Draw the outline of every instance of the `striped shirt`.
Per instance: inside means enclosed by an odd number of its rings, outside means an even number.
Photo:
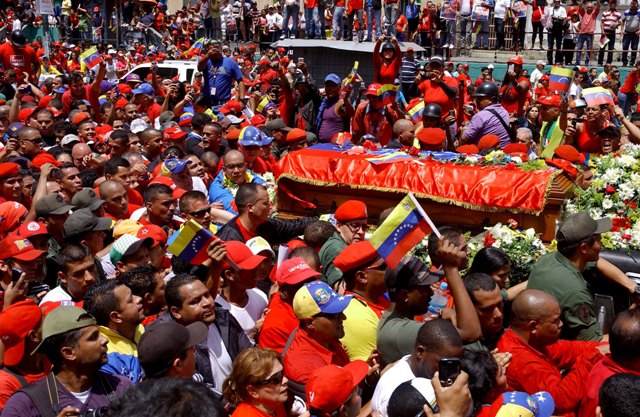
[[[403,57],[401,67],[401,79],[402,83],[409,84],[413,83],[417,75],[420,68],[420,64],[418,60],[414,58],[414,60],[410,61],[405,57]]]
[[[623,15],[617,10],[611,11],[612,10],[607,10],[603,12],[601,18],[601,22],[602,30],[610,32],[615,30]]]

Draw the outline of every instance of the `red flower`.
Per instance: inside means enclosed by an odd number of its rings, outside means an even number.
[[[419,156],[420,151],[421,150],[415,147],[410,147],[409,150],[409,155],[412,156]]]
[[[507,223],[511,229],[516,230],[518,227],[518,222],[514,219],[509,219]]]
[[[509,170],[513,170],[517,168],[516,164],[512,162],[510,162],[506,164],[504,168]]]
[[[607,185],[605,192],[608,194],[612,194],[616,193],[616,189],[611,185]]]
[[[495,244],[496,239],[489,233],[485,234],[484,245],[486,247],[492,246],[494,242]]]
[[[629,234],[624,234],[620,237],[624,240],[629,241],[632,239],[632,236]]]

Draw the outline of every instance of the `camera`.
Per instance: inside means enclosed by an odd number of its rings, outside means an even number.
[[[89,409],[84,411],[79,414],[79,417],[106,417],[108,414],[108,407],[98,407],[100,408],[93,409]]]

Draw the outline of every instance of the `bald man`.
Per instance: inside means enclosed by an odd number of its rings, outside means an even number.
[[[99,186],[99,196],[106,202],[103,206],[105,210],[105,216],[113,219],[114,220],[128,219],[134,210],[141,207],[130,205],[125,187],[120,182],[113,180],[106,180]]]
[[[78,143],[73,146],[71,153],[72,160],[74,165],[81,171],[89,169],[96,170],[101,170],[97,173],[102,175],[101,169],[102,165],[106,162],[103,158],[99,156],[94,154],[90,147],[84,143]]]
[[[404,147],[412,147],[415,137],[415,126],[411,120],[405,119],[399,119],[394,123],[393,128],[393,137],[386,147],[392,149],[400,149]]]
[[[264,180],[252,171],[247,169],[245,157],[242,152],[235,150],[229,150],[223,157],[223,168],[213,181],[209,189],[209,203],[217,202],[222,203],[223,209],[235,215],[239,214],[234,203],[234,194],[231,189],[238,188],[245,183],[265,184]]]
[[[18,146],[17,151],[20,155],[32,160],[36,156],[43,152],[43,140],[40,131],[31,127],[23,127],[17,132]]]
[[[498,342],[497,347],[500,352],[511,352],[512,358],[507,374],[509,389],[531,393],[547,391],[554,397],[556,408],[554,414],[576,414],[580,401],[585,391],[585,382],[592,367],[603,357],[600,350],[607,351],[609,346],[596,342],[559,340],[562,326],[560,306],[554,297],[540,290],[526,289],[515,298],[512,305],[512,323]]]

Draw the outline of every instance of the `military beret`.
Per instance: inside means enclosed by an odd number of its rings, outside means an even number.
[[[474,144],[468,144],[457,147],[456,150],[457,152],[463,154],[478,154],[479,152],[479,148]]]
[[[572,163],[579,164],[584,164],[585,160],[585,155],[581,153],[574,147],[570,145],[559,145],[554,151],[554,156],[558,158],[566,160]]]
[[[358,241],[347,246],[334,260],[334,266],[344,273],[368,266],[381,257],[369,241]]]
[[[437,128],[423,128],[417,135],[418,140],[423,143],[430,145],[438,145],[442,143],[446,140],[446,135],[443,129]]]
[[[298,128],[292,128],[287,134],[286,138],[286,142],[293,142],[298,141],[302,139],[306,139],[306,133],[307,132],[302,129]]]
[[[368,217],[366,204],[361,201],[357,200],[349,200],[339,206],[335,212],[334,217],[337,221],[344,222],[361,219],[367,219]]]
[[[0,163],[0,179],[2,179],[17,175],[19,174],[19,167],[20,167],[17,163],[11,162],[3,162],[5,163]]]
[[[500,140],[498,136],[493,134],[487,134],[480,138],[479,142],[478,143],[478,148],[481,150],[495,147],[499,144]]]
[[[519,143],[511,143],[506,146],[505,146],[503,150],[505,154],[510,154],[508,155],[517,154],[528,154],[529,150],[527,146],[525,144]]]

